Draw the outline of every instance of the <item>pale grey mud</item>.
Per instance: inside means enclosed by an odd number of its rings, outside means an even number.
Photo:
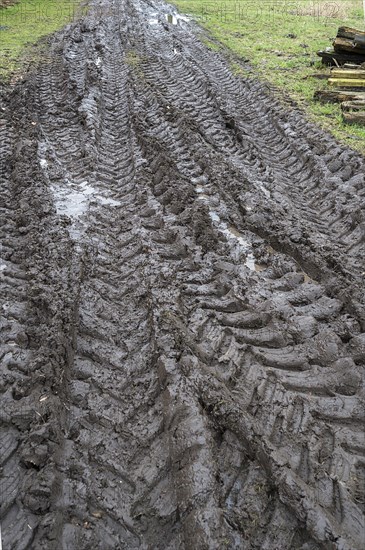
[[[363,549],[365,464],[363,371],[365,359],[364,279],[365,265],[364,159],[309,124],[295,108],[282,106],[258,80],[234,77],[224,57],[207,49],[198,39],[197,28],[163,2],[136,0],[92,0],[88,14],[51,38],[48,57],[9,93],[4,91],[1,101],[1,226],[2,351],[0,433],[2,546],[4,550],[209,549]]]

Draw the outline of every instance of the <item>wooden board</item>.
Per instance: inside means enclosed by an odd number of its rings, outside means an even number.
[[[327,64],[325,65],[335,66],[337,61],[337,65],[342,65],[346,63],[353,63],[360,64],[365,62],[365,54],[363,55],[347,52],[338,52],[332,51],[318,51],[316,54],[322,58],[322,63]]]
[[[333,78],[329,78],[328,83],[332,86],[344,87],[359,88],[365,88],[365,79],[361,79]]]
[[[336,68],[331,70],[331,78],[349,79],[364,80],[365,78],[365,70],[363,69],[340,69]]]
[[[356,113],[352,112],[343,112],[343,121],[347,123],[348,124],[355,124],[364,125],[365,127],[365,112],[360,112]]]
[[[364,35],[365,37],[365,32],[349,27],[343,26],[338,28],[337,37],[342,38],[346,38],[352,40],[354,40],[355,36],[360,35]]]
[[[341,103],[341,109],[344,111],[364,111],[365,113],[365,98],[364,100],[358,101],[346,101]]]
[[[361,65],[352,63],[345,63],[343,66],[343,68],[350,69],[361,69],[362,67]],[[361,70],[365,70],[365,68],[364,68]]]
[[[320,90],[315,92],[314,97],[317,100],[323,103],[340,103],[346,101],[350,101],[365,100],[365,92],[355,92],[344,90],[343,91],[339,90],[331,91],[333,90]]]
[[[362,44],[356,43],[352,40],[345,38],[336,37],[333,43],[333,44],[335,51],[340,52],[345,51],[355,53],[365,54],[365,44]]]

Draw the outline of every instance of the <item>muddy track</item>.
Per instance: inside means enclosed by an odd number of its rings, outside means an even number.
[[[2,544],[7,549],[253,549],[361,549],[364,541],[365,465],[363,368],[365,360],[364,277],[364,160],[305,121],[299,112],[282,107],[258,81],[233,77],[225,60],[202,45],[191,22],[177,18],[172,8],[160,2],[102,0],[92,3],[89,14],[54,37],[45,62],[2,101],[0,136],[1,168],[1,224],[2,356],[0,432]]]

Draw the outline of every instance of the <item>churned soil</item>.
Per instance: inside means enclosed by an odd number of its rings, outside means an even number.
[[[364,159],[307,122],[295,108],[282,106],[258,80],[233,76],[223,55],[208,50],[198,39],[195,26],[159,0],[100,0],[91,2],[89,13],[50,39],[49,55],[9,93],[2,93],[0,116],[2,351],[0,433],[2,545],[5,550],[171,549],[352,550],[363,548],[365,464],[363,371],[365,359],[364,262]]]

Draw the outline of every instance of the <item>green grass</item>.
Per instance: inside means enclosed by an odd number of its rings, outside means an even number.
[[[248,76],[239,63],[239,59],[248,60],[253,72],[276,88],[279,96],[288,96],[295,100],[305,111],[310,119],[332,133],[336,138],[365,154],[365,128],[360,126],[348,126],[342,122],[340,106],[333,104],[321,105],[313,100],[313,95],[316,90],[328,87],[327,81],[318,79],[315,75],[328,73],[329,69],[324,67],[316,54],[318,50],[331,46],[339,26],[344,25],[364,29],[362,0],[337,0],[333,2],[321,0],[226,0],[173,0],[181,12],[191,14],[209,33],[209,37],[203,34],[203,42],[213,50],[228,48],[232,55],[232,69],[239,74]]]
[[[0,77],[4,80],[8,80],[20,73],[26,64],[41,57],[44,53],[38,48],[31,47],[40,39],[59,29],[78,15],[80,0],[21,0],[17,3],[0,9],[0,55]]]

